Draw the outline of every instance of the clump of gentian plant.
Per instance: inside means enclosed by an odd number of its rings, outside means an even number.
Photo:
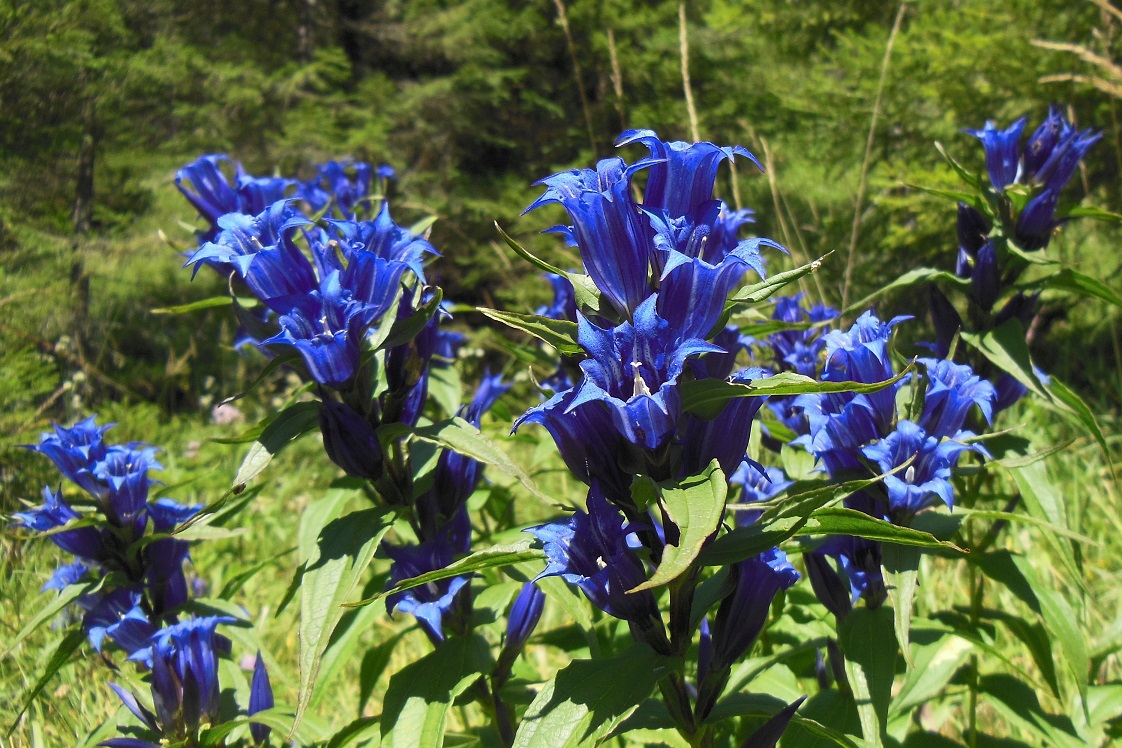
[[[99,426],[92,416],[68,428],[57,426],[27,448],[50,458],[64,477],[83,490],[84,496],[69,501],[61,489],[44,488],[44,505],[13,514],[17,525],[45,535],[76,560],[58,568],[42,589],[60,592],[56,605],[71,602],[83,612],[78,629],[62,643],[72,651],[80,646],[82,633],[107,662],[112,651],[119,650],[144,670],[151,689],[151,710],[135,695],[114,682],[109,685],[148,731],[141,737],[112,738],[99,744],[116,748],[144,748],[162,743],[186,746],[209,744],[205,732],[232,716],[219,711],[218,657],[230,654],[230,640],[215,632],[218,625],[238,622],[231,616],[188,616],[190,588],[184,567],[189,558],[189,542],[180,534],[204,507],[184,505],[165,497],[151,497],[151,490],[158,482],[149,472],[163,469],[156,459],[158,449],[141,443],[111,444],[104,437],[113,425]],[[248,716],[272,707],[272,690],[259,652]],[[254,745],[266,745],[270,729],[257,723],[250,728]]]

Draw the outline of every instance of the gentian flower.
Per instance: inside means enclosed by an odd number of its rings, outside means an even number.
[[[572,222],[572,226],[556,228],[569,243],[579,248],[585,268],[602,294],[620,314],[629,319],[634,311],[651,293],[648,277],[654,251],[649,226],[631,196],[630,179],[634,172],[649,165],[647,160],[628,166],[619,157],[599,161],[595,170],[572,170],[556,174],[536,182],[548,188],[523,214],[547,204],[558,203],[566,210]]]
[[[388,203],[384,203],[373,221],[347,221],[329,220],[328,223],[344,255],[352,261],[373,257],[406,265],[420,281],[424,283],[423,261],[427,255],[439,256],[439,252],[426,240],[413,234],[393,221],[390,215]]]
[[[120,646],[130,655],[149,645],[151,636],[156,632],[156,627],[150,622],[141,605],[142,596],[136,590],[121,588],[98,596],[83,618],[83,625],[91,645],[96,652],[101,652],[107,636]]]
[[[965,130],[965,132],[981,140],[985,151],[987,172],[994,189],[1000,192],[1020,177],[1019,164],[1020,156],[1019,141],[1028,117],[1022,117],[1005,130],[999,130],[994,122],[988,121],[982,130]]]
[[[376,481],[382,476],[384,457],[378,438],[371,423],[346,404],[325,398],[320,404],[320,427],[325,449],[330,459],[350,476]]]
[[[149,729],[173,742],[195,735],[202,724],[216,724],[219,708],[218,656],[221,650],[228,648],[228,641],[216,634],[217,625],[236,622],[234,618],[215,616],[189,619],[159,630],[150,638],[150,646],[134,653],[129,659],[143,663],[151,670],[151,686],[155,713],[133,708],[137,700],[118,686],[113,687],[125,704]]]
[[[455,556],[470,551],[471,525],[465,506],[434,537],[419,544],[398,546],[388,543],[384,544],[385,552],[393,560],[386,588],[391,588],[400,581],[449,566]],[[464,614],[460,600],[467,600],[469,576],[458,576],[389,595],[386,600],[387,611],[391,613],[395,610],[413,615],[434,644],[444,641],[446,620]]]
[[[308,203],[314,213],[321,212],[333,202],[344,216],[353,216],[363,198],[369,195],[373,173],[372,167],[368,163],[345,160],[341,162],[332,161],[317,166],[317,176],[313,180],[297,183],[297,195]],[[354,178],[350,177],[347,172],[348,168],[354,171]]]
[[[531,528],[526,531],[540,540],[547,558],[547,567],[537,578],[559,576],[567,582],[580,588],[594,605],[612,616],[644,627],[660,621],[657,604],[649,589],[629,595],[629,590],[646,581],[647,575],[643,564],[634,550],[639,544],[633,533],[634,526],[626,523],[621,513],[607,502],[598,483],[593,483],[587,498],[588,513],[577,510],[571,518]]]
[[[956,364],[948,360],[919,359],[926,368],[929,381],[924,402],[924,409],[918,423],[927,434],[937,437],[952,437],[963,429],[969,410],[977,405],[987,423],[992,423],[993,404],[996,399],[996,391],[991,383],[977,376],[969,366]]]
[[[43,492],[44,504],[40,507],[13,514],[13,519],[21,526],[37,532],[46,532],[65,525],[71,521],[81,519],[80,515],[66,502],[61,493],[61,489],[52,491],[49,487],[44,487]],[[94,562],[102,561],[108,553],[101,533],[96,527],[85,526],[54,533],[48,536],[56,545],[65,551],[81,559]]]
[[[265,664],[259,650],[256,657],[250,690],[250,696],[247,713],[251,717],[259,712],[271,709],[274,705],[274,700],[271,684]],[[251,722],[250,731],[253,742],[257,745],[264,745],[267,741],[272,729],[268,726],[260,723]]]
[[[782,550],[774,548],[732,566],[733,591],[722,600],[711,627],[712,649],[709,668],[714,671],[728,668],[748,651],[764,627],[772,601],[779,591],[790,588],[800,577]]]
[[[963,444],[960,439],[975,436],[970,432],[962,431],[947,440],[928,435],[919,425],[902,419],[894,432],[884,439],[860,450],[865,457],[879,466],[882,472],[887,473],[914,458],[904,472],[887,475],[884,480],[889,500],[888,514],[897,524],[906,524],[916,513],[932,504],[938,498],[949,507],[953,507],[953,486],[950,481],[953,469],[963,451],[973,451],[989,456],[983,446]]]
[[[99,427],[93,415],[67,429],[53,423],[54,433],[45,432],[41,434],[39,444],[23,446],[25,448],[47,456],[65,477],[96,497],[105,489],[93,473],[94,467],[106,457],[108,448],[103,439],[105,433],[116,424],[109,424]]]
[[[285,194],[292,181],[280,178],[258,178],[247,174],[239,163],[235,163],[235,182],[232,186],[219,166],[224,162],[232,162],[228,156],[219,154],[203,156],[179,170],[175,178],[176,187],[209,224],[208,230],[200,233],[200,244],[213,240],[218,232],[217,220],[228,213],[258,215],[270,205],[285,198]]]

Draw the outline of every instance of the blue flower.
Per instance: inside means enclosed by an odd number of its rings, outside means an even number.
[[[742,461],[748,446],[754,417],[766,399],[762,397],[742,397],[729,400],[715,417],[707,419],[693,414],[686,415],[681,433],[681,465],[678,473],[682,477],[700,474],[715,458],[726,475],[732,473]],[[730,377],[729,381],[739,384],[746,384],[766,377],[769,373],[759,368],[747,368]]]
[[[964,132],[978,138],[982,141],[985,153],[987,171],[992,185],[999,192],[1018,179],[1020,155],[1019,141],[1027,120],[1026,116],[1022,117],[1005,130],[998,130],[994,122],[988,120],[983,130],[965,130]]]
[[[151,637],[156,631],[156,627],[150,622],[141,605],[142,596],[137,590],[121,588],[99,596],[83,618],[83,627],[86,631],[89,640],[95,651],[101,652],[106,637],[110,638],[130,655],[149,646]]]
[[[578,247],[586,270],[599,290],[621,315],[630,319],[633,312],[652,292],[648,279],[654,252],[649,224],[631,197],[630,178],[635,171],[650,165],[646,160],[629,166],[619,157],[599,161],[595,170],[572,170],[556,174],[536,182],[548,188],[523,214],[546,204],[559,203],[569,215],[573,225],[557,229],[569,243]]]
[[[220,167],[223,162],[232,162],[228,156],[219,154],[203,156],[179,170],[175,178],[176,187],[198,211],[211,226],[208,230],[200,233],[200,243],[212,240],[218,232],[217,222],[220,217],[229,213],[258,214],[277,201],[284,199],[291,180],[279,178],[258,178],[247,174],[239,163],[235,163],[235,184],[231,185]]]
[[[651,165],[644,195],[644,204],[648,209],[663,210],[675,218],[687,215],[690,211],[711,200],[718,167],[724,159],[733,160],[737,154],[746,157],[762,171],[762,167],[752,154],[740,146],[722,147],[709,142],[688,143],[679,141],[663,142],[651,129],[627,130],[616,140],[616,147],[638,142],[649,148]]]
[[[188,558],[189,543],[172,537],[152,541],[144,548],[145,578],[149,601],[155,614],[162,615],[186,603],[188,599],[188,591],[182,563]],[[202,509],[202,505],[183,505],[166,498],[161,498],[147,504],[147,511],[152,520],[154,531],[158,533],[170,533],[178,526],[195,516]]]
[[[744,460],[729,478],[730,485],[740,488],[738,503],[745,504],[767,501],[781,494],[793,484],[781,469],[774,467],[764,467],[750,460]],[[742,512],[737,512],[737,524],[742,525],[750,524],[758,518],[759,512]]]
[[[384,457],[380,443],[370,422],[344,403],[325,398],[320,405],[319,421],[324,447],[330,459],[350,476],[376,481],[382,476]]]
[[[387,164],[381,164],[376,169],[376,174],[379,179],[388,180],[396,180],[396,172],[394,168]]]
[[[130,529],[137,538],[142,534],[147,521],[145,509],[150,486],[156,482],[148,476],[149,470],[161,470],[162,466],[155,460],[156,449],[151,447],[113,446],[108,449],[105,458],[95,465],[93,473],[105,486],[101,494],[103,508],[109,521],[119,527]]]
[[[271,684],[265,664],[259,650],[256,657],[250,690],[250,695],[247,713],[251,717],[259,712],[271,709],[274,705],[274,699]],[[251,721],[250,728],[251,737],[256,745],[265,745],[272,730],[269,726]]]
[[[293,299],[302,297],[315,290],[317,283],[313,266],[293,242],[293,235],[297,229],[307,224],[307,220],[290,206],[289,201],[283,200],[274,203],[261,213],[254,215],[234,213],[224,215],[217,221],[221,231],[192,255],[185,265],[195,265],[194,274],[203,263],[212,267],[224,276],[236,271],[257,298],[278,313],[285,313],[291,308]]]
[[[65,477],[81,487],[92,495],[97,496],[105,489],[93,474],[94,466],[106,457],[108,447],[103,440],[104,433],[115,425],[110,423],[101,427],[97,426],[95,415],[66,428],[53,423],[54,433],[43,432],[37,445],[25,445],[25,448],[47,456]]]
[[[328,223],[344,255],[352,262],[370,257],[404,264],[424,283],[423,261],[427,255],[439,256],[439,252],[427,241],[395,223],[390,216],[388,203],[384,203],[373,221],[347,221],[329,220]]]
[[[53,491],[48,487],[44,487],[43,494],[44,502],[42,506],[23,512],[14,513],[13,518],[19,525],[38,532],[50,531],[82,518],[63,498],[60,490]],[[55,532],[48,536],[54,543],[65,551],[82,559],[95,562],[104,560],[108,554],[100,530],[90,526],[84,526],[69,530]]]
[[[608,408],[617,431],[632,445],[650,450],[660,448],[674,431],[678,419],[680,399],[675,385],[689,357],[703,353],[725,351],[698,338],[685,339],[656,313],[657,296],[652,296],[635,310],[634,323],[625,322],[613,329],[599,328],[581,315],[578,320],[578,342],[591,356],[579,364],[585,374],[566,410],[567,414],[587,403],[599,403]]]
[[[826,344],[821,327],[813,327],[803,330],[781,330],[768,336],[767,341],[772,350],[776,365],[781,370],[793,371],[806,376],[816,377],[820,366],[820,355]],[[805,323],[822,323],[836,318],[839,314],[838,310],[820,303],[807,310],[802,305],[802,293],[778,299],[772,315],[773,320],[794,324]]]
[[[895,523],[905,524],[919,511],[939,500],[953,508],[953,486],[949,480],[962,452],[973,451],[989,456],[981,445],[968,445],[959,440],[974,436],[969,432],[960,432],[952,438],[944,439],[929,435],[918,425],[908,420],[900,420],[895,431],[879,442],[865,447],[860,451],[865,457],[879,466],[882,472],[887,473],[914,458],[913,462],[903,471],[885,477],[884,482],[889,498],[889,515]]]
[[[545,595],[533,580],[523,585],[510,610],[503,646],[503,650],[517,653],[525,644],[536,627],[544,609]]]
[[[362,200],[370,194],[373,170],[368,163],[345,160],[341,162],[332,161],[317,166],[317,177],[313,180],[297,183],[297,195],[308,203],[313,212],[320,213],[333,202],[344,216],[349,217],[354,215]],[[349,168],[354,174],[353,178],[347,173]]]
[[[718,671],[728,668],[749,650],[766,623],[772,600],[779,591],[790,588],[800,577],[783,552],[775,548],[736,564],[731,568],[732,592],[721,601],[711,627],[711,653],[708,665],[711,670]]]
[[[470,551],[471,531],[470,521],[465,507],[433,537],[417,545],[402,545],[384,544],[385,552],[393,561],[386,589],[391,588],[399,582],[432,571],[445,568],[459,555]],[[463,606],[458,603],[470,592],[468,576],[457,576],[389,595],[386,600],[387,611],[391,612],[395,610],[415,616],[419,624],[434,643],[445,640],[445,619],[461,614]]]
[[[580,588],[594,605],[614,617],[643,625],[660,620],[656,601],[649,589],[629,595],[629,590],[646,581],[646,570],[634,549],[638,544],[631,525],[625,525],[623,516],[604,497],[597,483],[593,483],[587,498],[588,513],[577,510],[572,517],[525,530],[542,541],[548,567],[536,578],[559,576],[567,582]]]
[[[879,607],[887,597],[882,568],[882,551],[880,542],[852,536],[832,536],[813,552],[807,555],[807,567],[817,598],[839,618],[843,617],[858,600],[864,599],[869,608]],[[835,584],[841,581],[824,562],[818,563],[824,555],[835,558],[850,592],[849,606],[845,605],[844,597],[840,599]]]
[[[233,618],[224,615],[189,619],[158,630],[151,636],[149,646],[134,653],[129,659],[141,662],[151,670],[151,686],[155,714],[132,709],[129,700],[122,696],[122,700],[149,728],[174,742],[196,734],[201,724],[216,724],[220,705],[220,690],[218,676],[218,659],[220,650],[227,649],[229,642],[216,634],[217,625],[236,622]]]
[[[957,364],[946,360],[920,359],[920,363],[927,367],[929,382],[925,396],[923,413],[918,423],[928,434],[938,437],[952,437],[962,430],[971,407],[977,406],[988,424],[992,422],[994,402],[998,396],[992,384],[976,375],[971,367]]]

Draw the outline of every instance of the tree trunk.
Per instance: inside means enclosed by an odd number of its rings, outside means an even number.
[[[297,56],[300,63],[307,64],[314,58],[314,33],[316,6],[316,0],[301,0],[300,22],[297,30],[298,40]]]

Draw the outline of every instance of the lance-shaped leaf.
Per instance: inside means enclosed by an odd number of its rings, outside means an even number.
[[[483,675],[489,672],[493,662],[488,643],[479,634],[468,637],[452,638],[424,657],[400,670],[391,677],[385,696],[380,721],[382,736],[381,745],[388,748],[434,748],[443,745],[445,720],[454,700]]]
[[[319,427],[319,404],[315,402],[297,402],[287,408],[273,417],[257,439],[251,446],[245,457],[233,482],[235,489],[243,486],[263,471],[275,456],[297,438]]]
[[[583,354],[583,350],[577,342],[577,323],[566,320],[557,320],[535,315],[522,314],[480,307],[475,310],[490,318],[531,335],[547,343],[563,355],[574,355]]]
[[[779,273],[758,283],[750,285],[738,290],[729,298],[728,307],[738,304],[753,304],[765,300],[781,290],[787,285],[819,269],[824,261],[834,251],[831,251],[819,258],[797,268]]]
[[[683,410],[703,416],[715,414],[727,401],[739,397],[755,397],[772,395],[785,396],[804,394],[822,394],[843,392],[864,393],[876,392],[897,383],[911,372],[914,367],[910,365],[890,379],[873,383],[864,383],[848,381],[820,381],[792,372],[786,372],[752,381],[747,384],[736,383],[717,379],[702,379],[684,382],[679,385]]]
[[[671,671],[674,662],[671,658],[658,654],[645,645],[636,645],[618,656],[597,660],[576,660],[561,670],[543,686],[523,717],[515,738],[514,748],[576,748],[580,746],[594,746],[648,698],[658,682]]]
[[[529,547],[534,542],[532,538],[528,538],[512,544],[501,544],[477,551],[442,568],[400,581],[396,585],[373,596],[354,603],[347,603],[344,607],[359,607],[368,605],[384,597],[441,580],[494,568],[499,568],[529,561],[545,559],[543,550]]]
[[[545,272],[559,275],[565,278],[573,285],[575,302],[578,308],[587,316],[593,317],[605,315],[606,310],[602,308],[602,300],[600,291],[588,275],[566,272],[536,257],[514,240],[495,221],[495,226],[508,246],[521,257]]]
[[[728,486],[727,479],[714,459],[703,473],[672,484],[661,483],[658,488],[658,500],[665,520],[676,527],[679,536],[677,543],[667,543],[658,567],[650,579],[628,591],[636,592],[661,586],[675,579],[692,567],[706,542],[715,534],[723,515]]]

